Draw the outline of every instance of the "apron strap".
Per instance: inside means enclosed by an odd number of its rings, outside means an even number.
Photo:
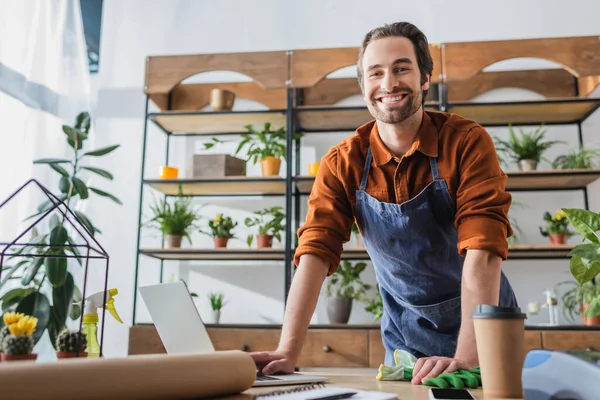
[[[367,182],[371,164],[372,158],[371,148],[369,146],[364,166],[362,180],[361,178],[360,189],[362,191],[364,191],[366,187]]]
[[[439,176],[436,158],[434,157],[429,157],[430,165],[433,177],[433,180],[436,181],[440,179]]]

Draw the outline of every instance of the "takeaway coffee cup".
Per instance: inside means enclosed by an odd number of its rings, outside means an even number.
[[[474,325],[484,396],[486,398],[523,398],[522,379],[522,370],[525,356],[524,351],[524,321],[526,317],[519,308],[501,307],[489,305],[478,305],[475,312],[472,316]]]

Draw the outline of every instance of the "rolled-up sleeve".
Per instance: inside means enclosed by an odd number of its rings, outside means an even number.
[[[345,187],[338,176],[339,150],[334,147],[323,157],[308,201],[308,209],[305,222],[298,230],[298,246],[295,252],[294,259],[295,266],[299,265],[300,257],[305,254],[312,254],[326,260],[329,264],[329,275],[333,274],[339,265],[344,242],[349,241],[351,229],[354,220],[351,205],[347,197]]]
[[[463,257],[469,249],[480,249],[487,250],[498,255],[504,260],[508,258],[508,245],[507,238],[513,234],[508,217],[508,213],[512,200],[511,194],[505,190],[507,176],[501,168],[497,156],[496,150],[491,137],[483,127],[478,126],[473,128],[464,136],[458,157],[459,169],[459,184],[456,195],[457,209],[455,224],[458,231],[458,251]]]

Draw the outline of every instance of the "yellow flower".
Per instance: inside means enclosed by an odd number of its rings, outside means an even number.
[[[17,322],[22,319],[25,315],[23,313],[9,312],[4,314],[3,319],[4,324],[8,326]]]
[[[554,217],[555,220],[558,221],[562,221],[565,217],[566,219],[566,215],[563,210],[558,210],[560,211],[557,211]]]
[[[34,317],[29,316],[25,316],[17,322],[10,325],[9,328],[11,335],[16,336],[31,336],[34,332],[37,326],[38,319]]]

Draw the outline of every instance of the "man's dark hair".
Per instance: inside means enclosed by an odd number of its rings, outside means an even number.
[[[421,77],[421,86],[427,81],[427,76],[431,77],[433,69],[433,60],[430,54],[428,40],[424,33],[414,25],[408,22],[395,22],[397,23],[387,24],[376,28],[367,33],[363,40],[359,53],[357,66],[358,72],[358,81],[362,91],[363,83],[363,72],[362,63],[364,52],[369,43],[377,39],[389,37],[404,37],[410,40],[413,44]],[[428,89],[423,92],[423,103],[427,95]]]

